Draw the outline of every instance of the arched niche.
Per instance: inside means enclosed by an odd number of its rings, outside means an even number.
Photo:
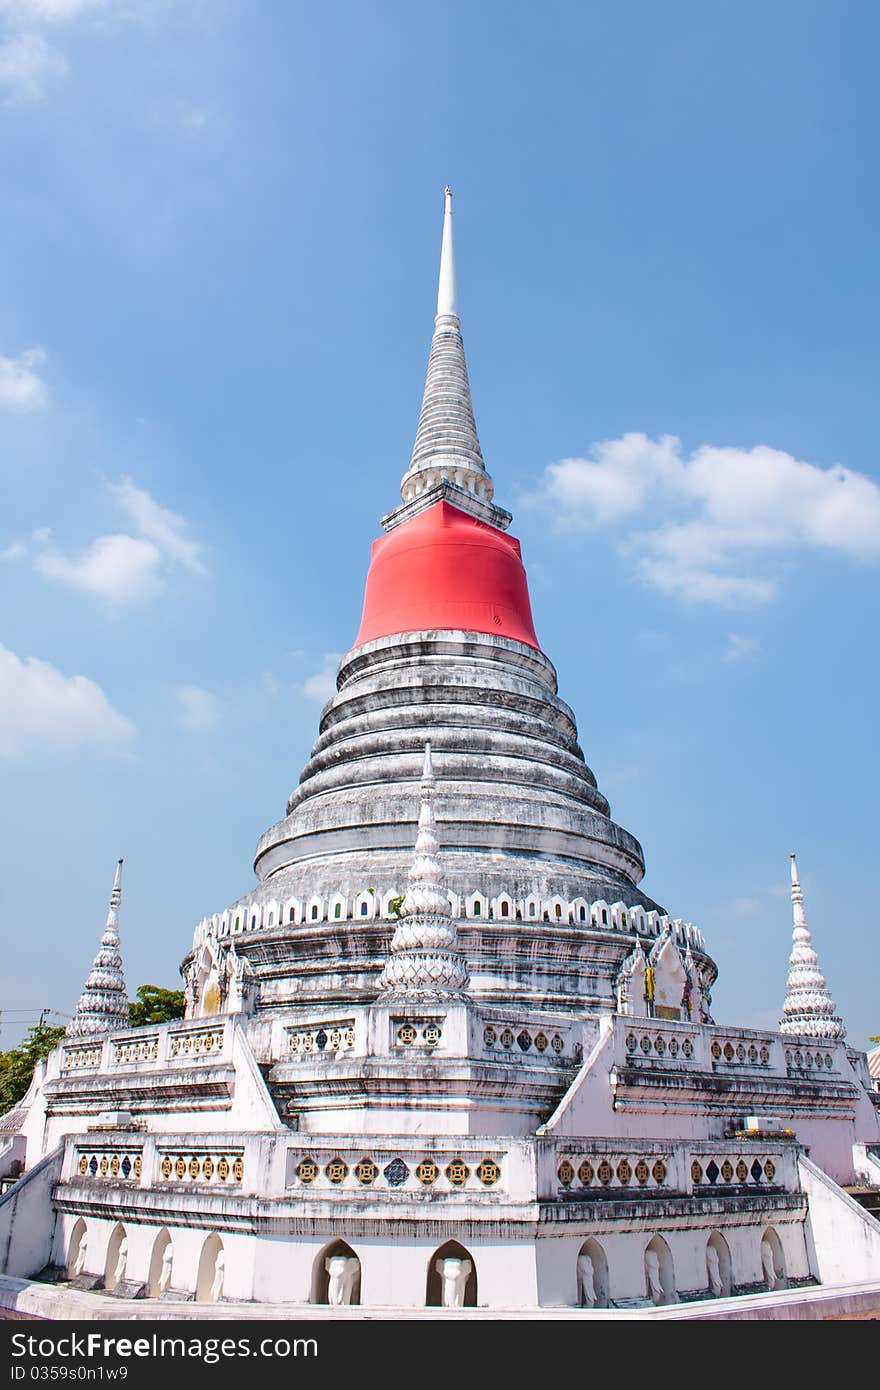
[[[578,1305],[582,1307],[608,1308],[609,1304],[609,1275],[607,1259],[603,1248],[597,1240],[590,1238],[584,1242],[577,1256],[577,1285]]]
[[[653,1236],[646,1247],[644,1258],[646,1290],[647,1297],[656,1305],[671,1304],[677,1302],[673,1259],[668,1245],[661,1236]]]
[[[127,1237],[123,1223],[117,1223],[112,1232],[108,1246],[105,1263],[104,1278],[104,1289],[113,1292],[121,1278],[125,1278],[127,1274]]]
[[[361,1262],[353,1248],[341,1238],[323,1247],[313,1263],[310,1301],[314,1304],[340,1306],[361,1304]],[[352,1260],[356,1268],[350,1265]]]
[[[706,1253],[707,1285],[710,1295],[714,1297],[729,1297],[732,1290],[732,1265],[729,1247],[723,1235],[717,1231],[713,1231],[707,1240]]]
[[[760,1250],[762,1277],[768,1291],[787,1288],[787,1278],[784,1254],[782,1244],[775,1228],[769,1227],[762,1233]]]
[[[215,1302],[222,1298],[225,1275],[225,1255],[221,1238],[215,1233],[211,1233],[204,1242],[199,1261],[195,1296],[197,1302]]]
[[[149,1269],[147,1285],[147,1298],[158,1298],[162,1291],[162,1283],[163,1271],[166,1265],[166,1251],[171,1251],[171,1257],[173,1261],[173,1248],[170,1233],[164,1227],[157,1235],[153,1245]]]
[[[78,1275],[86,1272],[85,1267],[88,1257],[88,1245],[87,1228],[84,1219],[78,1218],[72,1230],[68,1246],[66,1265],[66,1271],[68,1279],[74,1278]]]
[[[448,1285],[452,1283],[451,1279],[445,1280],[440,1268],[446,1260],[468,1262],[470,1267],[466,1274],[461,1270],[461,1282],[463,1286],[463,1294],[460,1306],[469,1307],[477,1307],[477,1280],[476,1263],[470,1253],[458,1241],[450,1240],[434,1251],[428,1261],[426,1292],[426,1307],[456,1306],[448,1301]],[[447,1292],[444,1296],[444,1282],[447,1282]]]

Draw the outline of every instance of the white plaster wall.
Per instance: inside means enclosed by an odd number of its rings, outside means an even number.
[[[24,1278],[34,1276],[50,1262],[56,1217],[51,1201],[52,1188],[60,1177],[62,1154],[60,1149],[46,1157],[0,1199],[0,1272]]]
[[[814,1163],[802,1156],[799,1163],[802,1185],[809,1199],[808,1236],[815,1275],[825,1283],[846,1282],[880,1279],[880,1224],[845,1193],[841,1192]]]

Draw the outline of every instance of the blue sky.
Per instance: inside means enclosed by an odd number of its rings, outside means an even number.
[[[100,935],[116,857],[126,855],[123,937],[128,981],[173,984],[195,922],[248,889],[257,836],[281,814],[314,739],[328,672],[356,634],[370,543],[409,463],[432,322],[444,183],[454,186],[460,303],[483,453],[524,547],[538,634],[578,718],[582,745],[618,820],[642,840],[650,894],[702,928],[719,966],[717,1019],[772,1027],[782,1002],[789,949],[788,852],[797,850],[814,944],[855,1044],[878,1031],[875,908],[880,494],[875,425],[878,352],[876,61],[880,12],[874,3],[463,4],[292,3],[246,0],[0,0],[0,251],[6,271],[0,309],[0,783],[0,890],[5,935],[1,1009],[72,1009]]]

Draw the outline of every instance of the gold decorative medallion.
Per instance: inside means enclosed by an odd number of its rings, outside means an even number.
[[[436,1181],[440,1174],[439,1166],[431,1158],[425,1158],[416,1166],[415,1171],[416,1177],[423,1185],[427,1186],[431,1185]]]
[[[360,1184],[366,1186],[372,1185],[375,1181],[378,1175],[379,1169],[375,1162],[369,1157],[364,1157],[354,1167],[354,1174]]]
[[[445,1174],[450,1184],[456,1187],[464,1186],[471,1174],[471,1170],[467,1166],[461,1159],[451,1160],[445,1170]]]
[[[314,1181],[318,1174],[318,1166],[314,1159],[310,1157],[304,1157],[296,1167],[295,1171],[300,1181],[305,1184],[310,1184]]]
[[[501,1175],[501,1170],[499,1165],[494,1161],[490,1159],[483,1159],[477,1167],[475,1171],[478,1178],[485,1186],[491,1186],[498,1182]]]

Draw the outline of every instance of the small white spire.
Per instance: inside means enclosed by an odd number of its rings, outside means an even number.
[[[99,949],[78,1002],[76,1014],[67,1026],[66,1032],[69,1037],[89,1037],[114,1031],[129,1026],[129,1008],[121,955],[118,922],[122,891],[121,886],[123,858],[117,862],[105,928]]]
[[[445,189],[445,205],[438,290],[437,317],[446,316],[458,316],[456,288],[452,203],[452,189],[447,185]]]
[[[434,772],[429,742],[425,747],[420,792],[420,809],[414,856],[398,925],[392,938],[389,955],[379,980],[380,997],[401,999],[462,998],[469,979],[466,961],[459,951],[455,926],[452,920],[445,875],[440,860],[433,805],[435,795]]]
[[[780,1032],[831,1041],[845,1039],[846,1031],[843,1022],[835,1013],[835,1005],[826,986],[825,978],[819,966],[817,953],[812,946],[811,935],[807,925],[795,854],[790,854],[791,896],[793,908],[793,939]]]

